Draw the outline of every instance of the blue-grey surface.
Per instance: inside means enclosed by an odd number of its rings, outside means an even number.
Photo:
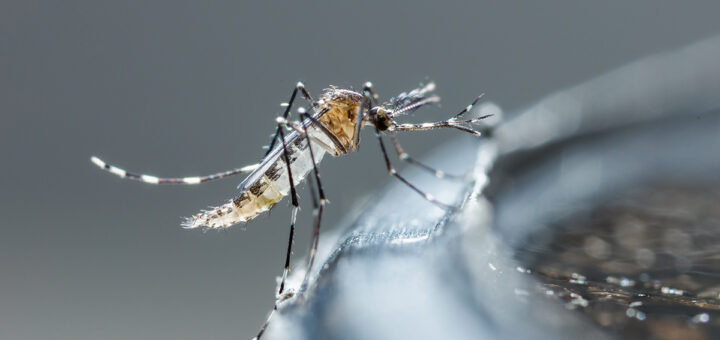
[[[465,185],[441,181],[416,172],[412,180],[446,201],[462,202],[463,209],[456,213],[444,213],[396,182],[349,221],[346,231],[325,239],[326,249],[319,255],[324,266],[313,274],[314,279],[306,293],[282,303],[267,333],[268,338],[341,339],[394,339],[601,338],[610,337],[572,309],[548,299],[541,299],[532,287],[532,278],[513,259],[513,249],[528,235],[567,215],[620,192],[665,180],[685,180],[715,182],[720,180],[720,68],[720,38],[714,38],[674,52],[643,59],[586,83],[548,97],[500,126],[494,138],[445,144],[429,161],[454,169],[474,167],[476,183]],[[486,197],[484,188],[498,178],[503,182]]]
[[[444,201],[463,205],[462,214],[447,213],[432,205],[399,183],[393,184],[351,223],[350,229],[330,248],[319,254],[326,257],[325,265],[315,276],[315,281],[306,295],[283,303],[280,315],[274,316],[267,334],[267,338],[342,339],[445,339],[552,338],[583,335],[589,338],[603,338],[591,325],[574,316],[564,315],[563,307],[540,302],[530,305],[519,302],[536,299],[528,293],[528,284],[507,255],[511,251],[503,247],[480,221],[489,219],[490,210],[483,200],[469,199],[474,185],[428,179],[428,175],[416,172],[411,178]],[[477,153],[477,141],[464,141],[446,145],[429,162],[459,169],[470,169]]]

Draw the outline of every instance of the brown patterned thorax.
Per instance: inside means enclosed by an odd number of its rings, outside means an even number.
[[[320,103],[319,112],[322,113],[318,119],[340,142],[348,151],[357,149],[357,145],[354,145],[353,141],[355,133],[355,126],[357,117],[362,99],[362,95],[354,91],[331,88],[325,91],[318,102]]]

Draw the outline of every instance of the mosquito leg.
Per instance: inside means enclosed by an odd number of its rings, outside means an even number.
[[[310,136],[305,128],[297,124],[292,124],[278,117],[278,122],[286,125],[292,128],[307,139],[308,148],[313,166],[314,180],[318,186],[317,193],[313,185],[313,181],[308,181],[310,189],[313,207],[314,225],[311,254],[310,254],[307,271],[306,275],[301,286],[304,287],[309,278],[309,274],[313,265],[319,241],[319,234],[321,225],[321,221],[324,205],[327,201],[320,179],[319,173],[312,148],[312,142],[323,148],[330,148],[326,144]],[[302,119],[312,122],[312,117],[304,111],[300,113]],[[332,149],[327,150],[332,152]]]
[[[355,128],[353,140],[351,148],[354,150],[357,150],[360,140],[360,131],[361,131],[365,113],[366,110],[372,108],[373,104],[378,105],[378,95],[374,92],[372,82],[366,82],[363,87],[362,92],[363,96],[356,120],[355,124]]]
[[[258,333],[252,340],[259,340],[264,333],[272,318],[274,314],[277,310],[277,303],[276,303],[268,316],[268,317],[260,329]]]
[[[319,241],[321,223],[324,206],[327,200],[324,196],[320,182],[318,180],[318,176],[316,173],[314,180],[309,180],[308,184],[312,199],[313,207],[313,212],[314,226],[311,244],[311,252],[309,255],[307,270],[301,286],[301,290],[307,287],[317,252]],[[318,183],[318,189],[316,190],[314,183]]]
[[[486,115],[473,119],[463,120],[459,120],[452,118],[448,120],[436,122],[416,124],[398,124],[393,121],[393,125],[389,129],[393,131],[421,131],[442,128],[452,128],[467,132],[477,136],[481,136],[482,132],[473,129],[462,124],[472,124],[480,122],[483,118],[484,119],[493,115]]]
[[[224,178],[238,174],[251,172],[257,168],[260,164],[255,164],[222,172],[203,176],[172,178],[166,178],[130,172],[115,166],[106,163],[102,160],[94,156],[90,158],[94,164],[104,170],[117,175],[122,178],[130,179],[152,184],[197,184]]]
[[[285,119],[287,119],[289,115],[294,101],[298,92],[307,100],[314,106],[315,102],[307,90],[302,82],[298,82],[295,88],[292,93],[287,105],[284,104],[285,110],[282,117]],[[281,126],[278,126],[275,133],[272,138],[265,155],[266,156],[271,152],[276,142],[277,138],[281,135],[280,132]]]
[[[432,123],[412,124],[398,124],[393,121],[393,125],[389,128],[395,131],[413,131],[426,130],[440,128],[453,128],[477,135],[481,135],[481,132],[472,129],[462,124],[472,124],[477,123],[481,120],[490,116],[488,115],[473,119],[463,120],[457,120],[462,116],[471,110],[484,95],[481,94],[470,104],[452,118],[447,120]],[[433,96],[420,101],[395,110],[388,114],[391,119],[401,114],[413,111],[421,106],[434,102],[438,102],[439,98]]]
[[[455,118],[459,118],[465,114],[466,113],[472,110],[473,106],[477,104],[477,103],[484,95],[485,94],[481,94],[469,105],[464,109],[454,116]]]
[[[312,148],[310,135],[305,131],[305,137],[308,144],[308,148],[313,166],[314,178],[317,185],[317,198],[311,181],[308,181],[310,187],[313,206],[314,226],[312,242],[312,247],[309,259],[307,270],[301,287],[305,287],[308,282],[317,252],[319,241],[321,222],[324,205],[327,201],[320,179],[319,173]],[[310,114],[304,113],[300,116],[306,119],[310,119]]]
[[[460,175],[448,174],[443,171],[434,168],[426,164],[415,159],[405,152],[402,147],[399,143],[394,133],[389,133],[387,134],[392,142],[400,160],[413,164],[431,173],[438,178],[445,178],[459,180],[465,180],[469,177],[466,175]]]
[[[278,122],[278,130],[282,145],[284,158],[287,167],[289,184],[291,193],[292,206],[290,230],[285,264],[283,274],[278,293],[278,297],[281,297],[284,290],[288,273],[290,270],[290,259],[292,251],[292,245],[294,241],[294,236],[297,213],[299,206],[296,190],[292,173],[289,154],[287,148],[287,144],[285,140],[285,136],[283,130],[284,125]]]
[[[378,95],[374,92],[373,88],[373,84],[370,82],[366,82],[363,87],[363,94],[370,99],[371,103],[371,106],[378,106],[379,104],[378,99]]]
[[[456,208],[452,206],[443,203],[434,198],[431,194],[424,192],[408,181],[403,177],[399,175],[392,165],[390,161],[381,135],[379,129],[375,126],[376,133],[380,146],[389,174],[397,178],[428,201],[434,204],[443,209],[450,210],[455,210]]]
[[[314,179],[318,186],[317,195],[311,181],[308,181],[310,187],[313,206],[313,213],[315,221],[315,227],[313,235],[313,245],[306,275],[301,286],[302,287],[306,286],[313,264],[319,241],[319,234],[324,203],[327,201],[319,178],[319,174],[312,149],[311,140],[313,140],[305,130],[278,117],[278,126],[283,125],[291,127],[295,129],[300,133],[304,135],[307,141],[314,172]],[[285,267],[278,295],[281,300],[289,268],[289,264],[295,226],[296,214],[299,206],[297,202],[297,196],[292,177],[292,173],[288,161],[287,147],[282,130],[278,130],[282,140],[284,156],[288,165],[288,174],[290,182],[293,208],[291,220],[291,227],[287,254],[286,258]],[[253,340],[257,340],[261,338],[268,326],[274,314],[278,309],[278,301],[276,301],[273,308],[265,322]],[[301,117],[307,119],[310,115],[302,111]]]
[[[369,99],[373,94],[367,89],[371,89],[371,84],[366,83],[363,92],[363,96],[356,120],[355,125],[353,141],[350,149],[357,149],[360,141],[360,132],[362,128],[363,119],[365,114],[365,111],[368,107],[368,103]]]

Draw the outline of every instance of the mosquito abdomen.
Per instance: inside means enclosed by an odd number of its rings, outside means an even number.
[[[289,194],[290,190],[287,168],[284,157],[279,157],[258,179],[248,185],[238,196],[224,204],[201,212],[185,220],[182,224],[187,229],[203,227],[213,229],[226,228],[239,223],[247,222],[264,212],[269,210],[282,199]],[[312,170],[313,166],[306,140],[300,139],[288,146],[288,150],[294,183],[298,184],[302,182],[308,173]],[[313,145],[313,153],[316,162],[320,162],[327,150]]]

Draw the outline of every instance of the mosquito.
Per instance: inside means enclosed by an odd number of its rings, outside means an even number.
[[[429,202],[444,209],[455,209],[450,205],[442,202],[415,186],[398,173],[391,162],[383,140],[384,135],[391,141],[399,159],[424,169],[439,178],[463,178],[463,176],[449,175],[415,159],[405,152],[396,137],[396,132],[452,128],[478,136],[484,134],[472,126],[490,115],[469,119],[460,119],[472,109],[483,95],[478,96],[471,104],[449,119],[435,122],[416,124],[400,124],[396,119],[429,104],[439,103],[440,98],[432,93],[436,86],[433,82],[380,103],[371,83],[365,83],[361,91],[331,87],[324,90],[318,100],[314,99],[303,84],[298,82],[291,95],[282,115],[276,118],[276,129],[265,155],[260,163],[204,176],[176,178],[164,178],[131,172],[109,164],[94,156],[90,160],[102,169],[121,177],[152,184],[197,184],[245,173],[250,173],[238,186],[239,194],[221,206],[202,211],[184,220],[181,225],[186,228],[224,229],[236,224],[247,222],[271,208],[289,194],[292,204],[289,237],[284,269],[277,296],[279,301],[292,296],[292,292],[286,293],[286,281],[290,267],[290,261],[299,205],[296,187],[313,171],[313,181],[308,181],[313,209],[314,229],[307,270],[301,287],[306,286],[317,252],[323,207],[328,201],[323,190],[317,165],[325,155],[340,156],[357,150],[360,140],[360,132],[363,127],[373,128],[378,141],[388,173],[402,182]],[[300,106],[297,110],[300,120],[292,121],[287,120],[299,93],[308,103],[312,113]],[[268,323],[268,319],[256,338],[260,337]]]

